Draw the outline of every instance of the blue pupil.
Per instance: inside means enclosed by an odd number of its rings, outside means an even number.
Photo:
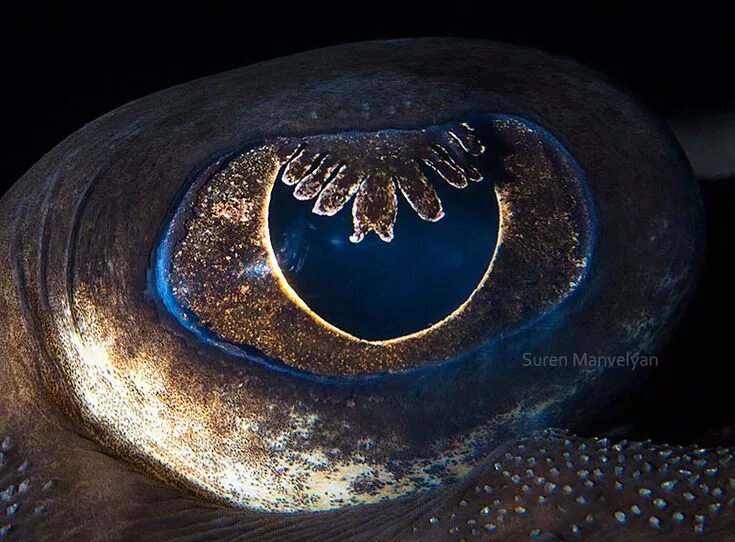
[[[307,305],[324,320],[346,332],[365,340],[384,340],[417,332],[445,318],[467,300],[487,271],[497,242],[499,215],[491,174],[483,168],[482,158],[475,164],[485,178],[462,189],[453,188],[433,172],[425,171],[428,180],[435,188],[444,208],[445,216],[437,222],[423,221],[402,197],[398,195],[398,210],[392,242],[384,242],[371,232],[358,244],[348,240],[353,227],[350,206],[346,206],[334,216],[322,216],[312,213],[310,204],[293,198],[293,188],[277,181],[272,189],[269,213],[271,243],[282,271],[290,285]]]

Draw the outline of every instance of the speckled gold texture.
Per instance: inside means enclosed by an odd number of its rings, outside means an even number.
[[[353,375],[394,372],[446,361],[521,324],[524,320],[555,305],[577,286],[585,270],[587,206],[570,164],[553,164],[546,156],[539,136],[519,122],[511,120],[494,121],[512,149],[503,161],[509,179],[495,186],[501,216],[497,247],[486,273],[470,297],[444,319],[416,333],[386,340],[362,340],[330,324],[309,308],[288,283],[276,260],[268,232],[269,195],[282,167],[284,181],[295,186],[299,198],[324,163],[333,159],[331,169],[375,172],[380,164],[386,163],[386,176],[350,174],[365,181],[338,198],[342,206],[356,190],[354,238],[373,230],[387,242],[393,234],[396,194],[392,175],[397,171],[421,186],[427,182],[411,161],[416,154],[412,143],[419,141],[421,150],[427,150],[425,131],[409,132],[398,146],[398,135],[365,134],[347,139],[336,136],[267,142],[233,159],[200,188],[183,236],[173,249],[171,281],[174,298],[223,341],[252,347],[289,366],[314,374]],[[466,148],[478,154],[484,149],[465,123],[449,126],[447,134],[463,133]],[[315,204],[315,213],[337,208],[329,188],[343,179],[337,176],[325,185]],[[310,173],[300,157],[323,157]],[[522,283],[530,271],[535,277],[532,285]],[[480,175],[468,173],[460,178],[480,180]],[[317,191],[307,189],[311,198]]]

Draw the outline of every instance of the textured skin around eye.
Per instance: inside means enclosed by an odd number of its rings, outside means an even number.
[[[84,127],[48,153],[0,202],[0,372],[3,431],[36,445],[39,477],[61,472],[68,481],[55,491],[57,502],[77,502],[48,525],[82,524],[91,517],[103,529],[133,510],[180,510],[156,482],[142,483],[118,457],[147,473],[205,499],[241,509],[256,522],[272,513],[334,511],[335,529],[370,515],[370,504],[383,507],[444,489],[472,470],[503,441],[546,425],[576,426],[594,418],[642,378],[641,366],[665,341],[693,285],[701,248],[701,210],[695,183],[677,146],[658,122],[596,74],[567,61],[532,50],[477,41],[411,40],[349,45],[277,60],[182,85],[133,102]],[[431,141],[426,176],[439,175],[448,189],[466,192],[492,181],[495,192],[518,190],[528,178],[549,178],[546,160],[559,171],[551,148],[563,149],[580,172],[569,185],[545,181],[519,193],[534,204],[513,209],[512,221],[529,227],[514,234],[517,250],[499,281],[485,284],[504,291],[477,306],[475,315],[441,338],[438,327],[424,334],[363,343],[318,323],[326,344],[301,331],[317,319],[277,298],[258,306],[258,327],[225,300],[235,295],[230,283],[205,279],[232,277],[221,249],[224,241],[254,242],[240,234],[250,206],[220,197],[236,195],[235,173],[272,183],[295,148],[280,149],[279,142],[320,143],[345,135],[422,130],[498,113],[523,122],[506,131],[508,147],[485,145],[514,182],[497,177],[479,181],[471,169],[461,174],[433,145],[464,144],[470,156],[480,148],[461,136]],[[283,172],[298,201],[333,221],[357,205],[357,220],[339,233],[362,244],[377,236],[381,243],[399,235],[402,214],[437,219],[438,204],[414,174],[412,184],[373,180],[385,189],[379,206],[366,189],[360,197],[347,177],[324,195],[306,161]],[[198,333],[190,314],[169,311],[155,281],[158,262],[164,262],[163,278],[178,264],[179,294],[214,334]],[[188,226],[211,250],[182,245],[178,263],[172,247],[186,235]],[[569,203],[583,179],[589,215]],[[176,211],[197,208],[215,213],[177,222]],[[567,206],[566,218],[550,222],[546,210]],[[317,519],[308,525],[313,539],[330,527]],[[96,515],[95,495],[105,496],[107,516]],[[568,224],[582,225],[579,237],[558,234]],[[219,187],[210,193],[191,190],[199,182]],[[591,244],[592,252],[581,273],[576,265]],[[565,356],[568,364],[544,365],[543,360]],[[536,241],[549,237],[563,241],[561,248]],[[409,520],[391,514],[389,529]],[[257,279],[266,269],[257,265],[248,270]],[[551,309],[539,312],[539,291]],[[498,233],[508,249],[510,230]],[[552,135],[558,146],[538,146]],[[173,252],[173,260],[160,259],[161,250]],[[210,224],[222,235],[206,235]]]

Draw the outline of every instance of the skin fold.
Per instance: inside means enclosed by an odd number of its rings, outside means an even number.
[[[702,211],[695,184],[681,151],[663,126],[597,75],[571,62],[526,49],[475,41],[429,39],[349,45],[277,60],[181,85],[131,103],[82,128],[43,157],[0,201],[0,540],[650,540],[726,539],[734,528],[735,450],[585,438],[545,427],[582,428],[645,378],[626,369],[598,372],[584,380],[577,371],[512,370],[504,386],[496,383],[485,358],[459,360],[428,372],[365,383],[336,385],[276,371],[197,343],[157,303],[149,287],[154,248],[185,182],[221,156],[270,137],[293,137],[433,125],[470,113],[496,111],[524,116],[558,135],[589,177],[602,239],[582,291],[540,328],[523,331],[502,353],[519,353],[535,337],[543,353],[572,348],[656,352],[665,344],[695,282],[702,241]],[[272,403],[268,438],[277,434],[279,405],[306,405],[327,425],[352,419],[356,430],[382,428],[409,457],[433,441],[486,418],[492,421],[493,438],[482,444],[469,472],[443,485],[350,506],[290,511],[248,509],[195,475],[210,459],[208,449],[229,450],[236,461],[259,463],[225,438],[239,433],[228,422]],[[129,405],[143,414],[128,420],[114,376],[128,371],[141,377],[140,397],[132,394]],[[149,436],[171,421],[190,425],[167,445],[201,453],[177,456]],[[345,438],[321,434],[317,443],[356,453]],[[146,411],[153,398],[180,410]],[[96,350],[90,352],[89,336],[105,338]],[[92,368],[111,378],[84,380]],[[395,449],[366,451],[378,460]],[[447,385],[439,390],[428,385],[441,376]]]

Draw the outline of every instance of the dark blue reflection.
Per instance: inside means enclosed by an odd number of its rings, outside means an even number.
[[[496,244],[498,228],[498,206],[492,183],[479,160],[476,166],[484,173],[486,178],[463,189],[454,188],[435,175],[426,174],[442,201],[445,216],[435,224],[421,220],[400,194],[393,241],[386,243],[371,232],[359,243],[350,242],[349,237],[352,232],[351,202],[333,217],[312,214],[312,202],[297,201],[292,194],[293,188],[278,181],[272,191],[269,218],[271,242],[282,270],[291,286],[311,309],[331,324],[358,337],[371,340],[392,338],[421,330],[447,316],[467,299],[488,269]]]

